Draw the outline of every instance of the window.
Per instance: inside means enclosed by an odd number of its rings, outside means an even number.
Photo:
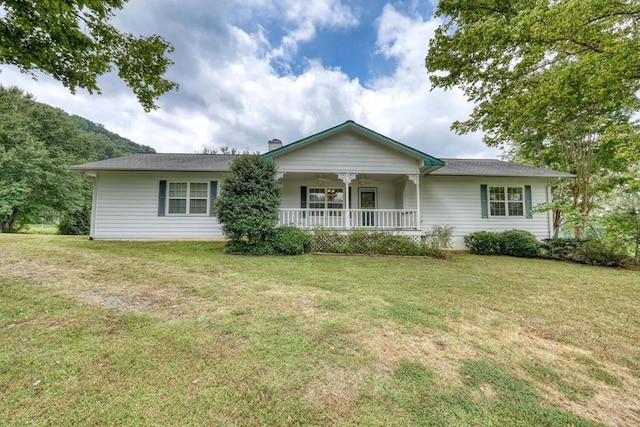
[[[523,187],[489,187],[489,208],[491,216],[506,216],[510,217],[514,216],[523,217],[525,212],[524,201],[524,191]]]
[[[308,192],[308,207],[311,209],[323,209],[340,210],[344,209],[344,189],[334,188],[310,188]],[[340,215],[341,213],[332,212],[331,214],[336,214]]]
[[[207,215],[208,203],[209,184],[205,182],[170,182],[168,190],[168,214],[180,214]]]

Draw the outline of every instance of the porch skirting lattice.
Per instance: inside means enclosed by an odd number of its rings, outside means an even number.
[[[319,251],[327,247],[342,245],[346,245],[349,239],[349,235],[353,232],[346,231],[341,232],[336,232],[316,235],[312,241],[311,248],[314,251]],[[400,235],[404,235],[416,244],[422,244],[424,237],[423,235],[413,234],[409,235],[404,233],[395,233],[387,231],[374,231],[374,233],[384,233]],[[361,238],[364,243],[371,244],[375,244],[375,238],[369,234]]]

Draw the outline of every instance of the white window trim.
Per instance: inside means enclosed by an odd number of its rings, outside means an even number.
[[[193,216],[209,216],[210,204],[210,194],[211,190],[209,181],[182,181],[176,180],[178,181],[167,181],[166,196],[165,208],[166,216],[174,216],[178,217]],[[206,193],[206,213],[189,213],[190,209],[190,203],[191,199],[190,194],[191,188],[191,184],[206,184],[207,188]],[[184,184],[187,183],[187,194],[186,199],[187,203],[186,208],[186,213],[170,213],[169,204],[170,206],[170,200],[175,199],[183,199],[181,196],[180,198],[174,197],[170,197],[170,190],[171,184]],[[202,200],[202,198],[197,198],[198,200]]]
[[[307,207],[310,209],[335,210],[343,210],[345,205],[345,193],[344,188],[336,187],[335,186],[329,187],[325,187],[315,186],[313,187],[307,187],[309,188],[307,196]],[[337,204],[337,202],[333,201],[330,202],[328,197],[325,197],[325,200],[321,203],[325,203],[323,208],[310,208],[312,203],[319,203],[321,202],[311,200],[312,189],[320,189],[324,190],[324,194],[327,195],[329,189],[335,189],[342,192],[343,196],[343,200],[341,201],[342,207],[340,208],[327,208],[328,204],[333,203]]]
[[[344,199],[346,195],[344,188],[333,186],[329,187],[313,186],[314,187],[309,186],[307,194],[307,209],[311,210],[311,215],[318,216],[324,216],[325,211],[331,211],[330,216],[342,216],[346,205],[346,201]],[[312,203],[316,204],[321,202],[311,200],[311,190],[315,189],[320,189],[324,190],[325,197],[328,194],[327,190],[332,189],[342,191],[343,199],[341,203],[343,207],[337,208],[330,208],[327,206],[331,203],[337,203],[334,201],[330,202],[327,196],[323,202],[325,207],[319,208],[312,208],[311,205]]]
[[[487,206],[488,214],[489,218],[526,218],[525,190],[524,186],[512,185],[487,185]],[[522,191],[522,200],[516,202],[522,204],[522,215],[509,215],[509,210],[508,203],[511,202],[513,203],[517,201],[508,201],[508,188],[520,188]],[[491,200],[491,188],[504,188],[505,200],[503,201],[495,201]],[[491,203],[494,202],[504,203],[505,209],[505,215],[493,215],[491,211]]]
[[[375,194],[374,198],[375,204],[374,208],[367,208],[370,209],[378,209],[378,188],[376,187],[358,187],[358,208],[360,209],[364,209],[361,205],[362,197],[362,193],[365,192],[370,192]]]

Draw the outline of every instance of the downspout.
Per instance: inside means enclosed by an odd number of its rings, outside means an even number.
[[[421,209],[420,188],[420,174],[418,173],[416,181],[416,189],[417,217],[416,222],[417,230],[422,231],[421,226]]]
[[[98,185],[99,173],[95,174],[93,186],[92,203],[91,213],[90,232],[89,240],[93,240],[95,237],[96,215],[97,209],[97,198],[98,194],[97,189]]]
[[[408,179],[412,181],[415,185],[416,191],[416,230],[421,230],[421,220],[420,197],[420,172],[418,168],[418,174],[412,174],[408,175]]]
[[[549,209],[547,212],[548,230],[548,238],[553,238],[554,234],[553,225],[553,209]],[[546,202],[548,206],[551,202],[551,189],[552,185],[550,179],[547,180],[546,191]]]

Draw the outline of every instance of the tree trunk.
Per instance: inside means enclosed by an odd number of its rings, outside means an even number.
[[[556,239],[560,236],[559,235],[560,227],[562,219],[562,211],[559,209],[554,209],[553,212],[553,238]]]
[[[580,190],[579,177],[575,177],[572,184],[573,207],[576,214],[579,210],[580,204]],[[576,239],[581,239],[583,236],[583,228],[578,226],[574,229],[574,235]]]
[[[13,207],[11,214],[0,222],[0,233],[9,233],[13,231],[13,228],[19,211],[18,208]]]

